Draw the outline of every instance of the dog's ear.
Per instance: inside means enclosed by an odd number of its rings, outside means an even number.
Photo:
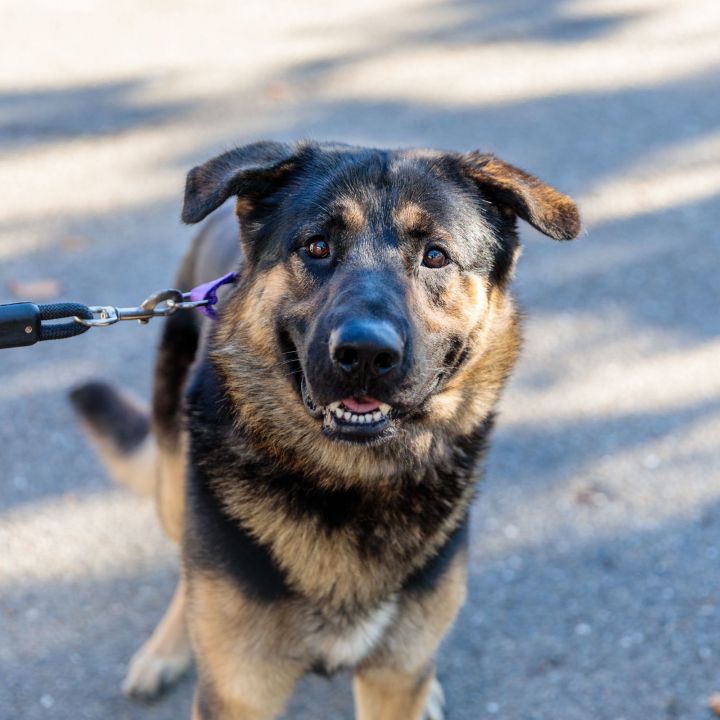
[[[546,184],[534,176],[500,160],[492,155],[473,152],[460,157],[464,172],[477,184],[484,195],[494,204],[502,209],[509,210],[549,237],[559,240],[569,240],[575,238],[581,230],[581,222],[579,212],[573,200]]]
[[[229,151],[192,169],[187,176],[182,217],[183,222],[190,224],[199,222],[234,194],[249,205],[267,195],[280,185],[289,175],[296,165],[297,148],[292,145],[275,142],[258,142]]]

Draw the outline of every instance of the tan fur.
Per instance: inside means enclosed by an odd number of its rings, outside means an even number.
[[[394,215],[394,220],[396,225],[400,231],[412,234],[436,225],[432,217],[425,208],[414,202],[409,201],[401,204],[396,209]]]
[[[192,661],[192,654],[185,616],[187,597],[186,583],[181,576],[173,597],[164,616],[150,637],[131,660],[126,678],[123,684],[123,692],[127,695],[135,697],[151,697],[157,694],[164,686],[172,683],[187,671]]]
[[[419,676],[391,670],[370,670],[356,675],[353,682],[355,701],[356,720],[423,720],[429,692],[434,676],[426,673]]]
[[[515,213],[532,224],[543,232],[557,239],[568,240],[577,236],[581,229],[581,219],[577,208],[572,199],[543,182],[536,177],[491,155],[474,152],[467,156],[466,170],[477,182],[492,194],[501,193],[505,200],[502,211],[507,214]]]
[[[298,470],[318,467],[328,475],[328,483],[336,486],[345,479],[352,480],[358,471],[368,478],[389,477],[396,469],[396,462],[389,458],[379,458],[359,447],[341,446],[320,435],[315,422],[296,399],[296,392],[285,364],[278,365],[269,319],[280,305],[297,303],[298,299],[293,290],[295,283],[285,267],[278,266],[258,276],[249,291],[249,300],[238,301],[231,297],[223,314],[223,321],[218,328],[218,342],[214,357],[223,370],[238,416],[238,423],[256,431],[258,442],[264,450]],[[291,458],[287,450],[305,446],[312,449],[312,458],[302,455]],[[237,350],[245,347],[240,356]]]
[[[487,416],[494,406],[500,391],[514,364],[520,349],[519,317],[510,297],[495,287],[490,293],[482,322],[476,325],[470,341],[474,349],[468,362],[450,380],[442,392],[433,397],[429,404],[431,422],[449,424],[458,435],[469,432],[479,419]]]
[[[81,413],[79,418],[99,456],[103,464],[114,481],[134,493],[141,496],[152,496],[155,490],[158,455],[158,449],[155,440],[152,436],[146,437],[139,446],[130,453],[124,452],[117,448],[112,438],[100,435],[95,428]],[[122,400],[141,414],[147,415],[147,406],[129,393],[122,392]]]
[[[429,692],[434,681],[432,663],[439,644],[466,598],[467,558],[465,553],[458,553],[442,583],[429,595],[415,601],[411,600],[402,607],[399,618],[378,652],[367,660],[355,674],[354,687],[356,702],[356,720],[423,720],[426,716]],[[433,707],[432,719],[440,717],[438,709]]]
[[[332,625],[332,619],[319,616],[308,600],[297,599],[280,601],[270,606],[249,600],[231,581],[219,575],[195,573],[190,583],[189,626],[198,659],[199,685],[204,703],[196,702],[193,718],[201,719],[200,705],[212,706],[213,720],[269,720],[281,712],[297,681],[307,669],[308,657],[331,666],[338,638],[353,630]],[[454,560],[442,583],[430,594],[408,600],[385,618],[381,639],[369,643],[356,675],[355,686],[358,720],[421,720],[433,678],[432,661],[440,641],[465,599],[466,557],[462,552]]]
[[[447,426],[451,434],[464,434],[489,414],[516,358],[519,348],[519,321],[512,299],[499,288],[488,290],[481,280],[470,278],[460,280],[453,292],[455,316],[428,309],[428,303],[422,298],[410,299],[411,308],[428,333],[441,327],[447,332],[449,322],[456,324],[459,332],[466,334],[471,326],[472,358],[448,385],[430,401],[430,419],[424,428],[420,422],[413,429],[403,429],[404,439],[392,450],[341,445],[318,434],[316,423],[296,400],[296,392],[286,364],[278,364],[269,319],[279,306],[293,306],[294,312],[303,313],[303,306],[295,279],[286,266],[278,266],[254,279],[248,299],[228,302],[218,334],[219,341],[214,356],[224,375],[241,425],[254,430],[258,444],[267,452],[300,472],[310,471],[328,475],[328,486],[342,487],[343,483],[387,481],[402,468],[422,462],[426,458],[414,453],[428,447],[427,429],[437,430],[439,421]]]
[[[186,222],[198,222],[235,192],[244,253],[237,287],[224,299],[219,319],[208,336],[194,324],[169,328],[159,364],[179,357],[174,377],[156,383],[154,410],[161,451],[150,441],[120,464],[108,445],[103,451],[116,476],[142,491],[154,486],[158,513],[166,534],[178,542],[184,533],[187,436],[176,432],[183,410],[181,393],[194,357],[202,357],[203,382],[193,383],[188,398],[196,458],[191,523],[185,530],[183,578],[163,620],[131,664],[125,691],[149,696],[188,667],[190,637],[198,660],[199,681],[193,708],[194,720],[272,720],[281,712],[298,678],[315,666],[353,669],[357,720],[442,720],[442,691],[434,675],[434,655],[466,596],[466,554],[462,533],[475,487],[473,469],[481,462],[499,393],[517,357],[520,342],[519,317],[506,287],[514,264],[502,253],[517,243],[514,226],[516,214],[555,238],[570,239],[579,227],[579,215],[569,199],[520,170],[478,152],[462,156],[422,150],[403,153],[406,160],[424,159],[417,169],[441,179],[480,185],[494,228],[482,224],[471,209],[458,217],[452,232],[437,222],[428,186],[410,174],[392,194],[371,184],[339,183],[333,201],[315,202],[318,216],[333,236],[356,235],[358,253],[347,253],[339,242],[336,265],[349,267],[325,283],[308,265],[301,249],[268,269],[258,248],[263,212],[253,212],[271,187],[280,187],[302,155],[317,152],[311,144],[260,143],[227,153],[189,172],[183,216]],[[396,408],[367,445],[351,444],[321,433],[316,410],[298,396],[297,360],[285,349],[287,333],[305,358],[305,342],[316,342],[313,351],[332,346],[329,323],[343,306],[346,286],[378,270],[394,277],[388,303],[407,303],[405,344],[412,349],[413,372],[400,377]],[[419,256],[426,241],[461,246],[465,229],[497,251],[495,265],[483,279],[459,253],[453,264],[430,280]],[[251,547],[247,566],[224,562],[217,546],[227,540]],[[376,230],[393,233],[407,243],[378,245],[376,257],[366,252]],[[303,377],[310,395],[323,396],[321,364]],[[218,419],[218,445],[195,423]],[[304,216],[289,207],[278,215],[281,229]],[[182,274],[191,285],[199,249],[195,246]],[[211,407],[218,388],[230,407]],[[496,224],[508,246],[499,247],[491,235]],[[362,377],[349,392],[370,392]],[[223,513],[241,527],[231,528],[218,514]],[[328,413],[324,432],[334,428]],[[300,232],[319,232],[309,223]]]
[[[372,670],[356,675],[353,681],[353,690],[355,694],[355,720],[423,720],[428,694],[433,677],[430,673],[419,677],[394,670]]]
[[[313,454],[298,453],[302,467],[324,468],[328,486],[339,487],[350,467],[355,483],[360,476],[380,507],[393,501],[393,478],[401,463],[424,463],[440,426],[447,428],[448,438],[468,432],[492,410],[498,393],[515,358],[519,346],[517,316],[509,296],[497,289],[489,290],[479,281],[458,281],[453,289],[452,312],[445,312],[446,323],[456,323],[459,331],[472,325],[470,359],[429,403],[427,419],[408,433],[403,443],[404,455],[386,455],[332,442],[319,435],[315,424],[295,398],[295,391],[282,366],[278,367],[268,320],[276,306],[293,301],[293,279],[286,268],[278,267],[257,278],[249,292],[251,302],[235,307],[230,300],[218,329],[221,340],[217,354],[226,371],[240,422],[257,429],[258,437],[268,437],[267,451],[308,447]],[[339,647],[335,633],[307,638],[303,634],[318,620],[306,608],[290,606],[273,610],[251,604],[226,581],[201,577],[193,579],[191,628],[203,675],[213,678],[212,701],[219,717],[272,718],[300,675],[308,668],[281,660],[292,646],[333,661]],[[357,552],[352,535],[341,529],[329,535],[316,528],[311,519],[298,520],[263,494],[244,495],[245,487],[230,482],[220,490],[228,512],[269,548],[293,587],[330,610],[372,605],[402,582],[391,561],[386,565],[365,562]],[[464,591],[463,559],[457,561],[438,592],[414,605],[403,605],[374,662],[392,669],[363,671],[356,683],[359,718],[372,718],[378,703],[385,703],[388,718],[419,718],[433,677],[423,675],[438,643],[461,604]],[[157,650],[182,644],[182,586],[161,625],[133,661],[126,685],[127,692],[141,692],[172,672],[175,661]],[[175,454],[166,450],[156,455],[158,467],[156,493],[158,513],[167,535],[178,542],[182,534],[186,440],[184,435]],[[471,489],[430,540],[406,533],[399,548],[414,558],[405,573],[423,564],[443,542],[464,513],[473,493]],[[420,322],[430,326],[433,309],[419,297]],[[239,337],[252,349],[239,357],[235,350]],[[398,696],[392,701],[385,696],[395,686]],[[277,683],[262,680],[267,676],[277,677]],[[264,659],[255,657],[261,647]]]
[[[517,315],[509,296],[497,289],[489,290],[479,278],[461,277],[450,291],[453,312],[429,309],[422,297],[415,300],[422,331],[431,332],[428,326],[444,317],[445,329],[452,323],[464,335],[471,326],[471,357],[441,392],[429,401],[427,419],[404,431],[404,441],[393,446],[393,453],[336,443],[317,433],[317,424],[296,400],[296,392],[282,364],[279,368],[272,346],[269,318],[277,306],[299,303],[293,294],[293,277],[286,267],[278,266],[258,277],[249,290],[250,301],[236,307],[230,301],[220,328],[217,356],[237,409],[239,423],[256,431],[257,442],[271,455],[278,456],[301,471],[308,470],[327,478],[328,487],[340,487],[344,478],[357,483],[359,477],[368,492],[375,493],[379,504],[392,502],[394,477],[402,468],[425,462],[439,428],[447,428],[448,439],[468,433],[492,411],[500,390],[516,358],[520,342]],[[312,520],[293,517],[269,497],[231,482],[218,488],[228,512],[270,549],[275,560],[286,573],[291,585],[301,592],[336,607],[370,601],[388,591],[398,579],[391,562],[384,566],[367,563],[357,552],[352,534],[340,530],[328,535],[315,528]],[[431,540],[406,534],[397,546],[398,557],[412,555],[416,564],[405,567],[408,571],[420,566],[445,540],[469,504],[472,492],[469,487],[466,499],[458,504]],[[281,453],[293,449],[292,461]],[[241,356],[236,352],[239,342],[245,347]],[[388,547],[389,557],[397,549]]]
[[[163,448],[158,454],[158,463],[157,480],[155,488],[156,507],[161,524],[168,537],[175,542],[180,543],[183,529],[185,506],[185,482],[187,443],[186,433],[182,433],[177,449],[172,452]]]
[[[440,642],[466,599],[467,557],[466,552],[460,552],[454,559],[442,582],[432,592],[417,599],[411,599],[402,606],[398,619],[379,650],[365,664],[369,667],[390,667],[402,672],[410,674],[422,672],[431,661]]]
[[[352,198],[345,198],[339,206],[339,214],[346,231],[353,233],[359,233],[366,222],[366,216],[365,209],[361,203]]]
[[[262,493],[247,495],[241,488],[229,483],[220,489],[225,498],[228,512],[235,517],[259,540],[271,549],[274,559],[286,573],[291,585],[307,596],[337,610],[348,609],[357,605],[370,604],[397,587],[403,581],[391,560],[395,556],[403,565],[405,574],[420,566],[443,544],[463,513],[472,495],[472,487],[467,489],[467,498],[450,513],[433,538],[425,538],[408,530],[395,546],[386,548],[386,564],[369,563],[357,550],[354,536],[348,531],[338,530],[328,535],[308,518],[299,520]],[[375,491],[377,505],[392,503],[393,490],[390,484]],[[400,559],[412,554],[413,561]]]
[[[303,664],[292,657],[293,648],[289,643],[298,633],[292,631],[292,618],[270,607],[253,604],[229,582],[223,579],[197,574],[192,579],[190,589],[190,629],[198,660],[199,686],[198,692],[204,695],[202,704],[197,698],[194,717],[205,719],[200,710],[203,703],[211,706],[213,711],[212,720],[270,720],[280,713],[299,678],[305,670]],[[283,638],[288,640],[288,646],[284,647]]]
[[[156,479],[158,456],[158,449],[153,437],[148,436],[132,454],[118,452],[111,442],[98,436],[90,430],[89,434],[103,463],[114,481],[136,494],[142,496],[152,496],[156,485]]]

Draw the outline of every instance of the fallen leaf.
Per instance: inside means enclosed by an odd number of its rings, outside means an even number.
[[[720,716],[720,693],[713,693],[710,697],[708,701],[708,705],[710,709],[716,716]]]
[[[62,250],[67,251],[77,251],[85,248],[91,243],[88,237],[81,235],[70,235],[61,239],[59,244]]]
[[[289,95],[291,90],[290,85],[281,81],[276,81],[269,84],[265,89],[265,95],[268,99],[278,101],[286,99]]]
[[[48,278],[35,280],[25,281],[12,281],[8,283],[8,289],[16,298],[32,302],[55,299],[61,294],[61,284],[57,279]]]

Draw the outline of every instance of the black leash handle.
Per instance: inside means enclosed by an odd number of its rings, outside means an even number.
[[[166,289],[155,292],[136,307],[120,308],[112,306],[87,306],[81,303],[67,302],[40,305],[29,302],[23,302],[0,305],[0,349],[33,345],[39,341],[62,339],[76,336],[86,332],[93,327],[102,327],[112,325],[120,321],[134,320],[146,325],[152,318],[167,317],[181,310],[199,309],[207,312],[212,311],[212,306],[218,301],[216,291],[218,286],[233,281],[237,275],[230,273],[222,278],[184,293],[176,289]],[[65,322],[48,322],[67,319]],[[195,297],[195,291],[203,291]]]
[[[0,348],[22,347],[32,345],[39,341],[69,338],[83,333],[91,328],[75,321],[76,317],[88,320],[93,319],[93,314],[89,307],[79,303],[69,302],[37,305],[29,302],[20,302],[0,306]],[[66,322],[52,323],[43,321],[59,320],[69,318]]]
[[[93,314],[89,307],[79,303],[72,302],[38,305],[41,323],[39,341],[69,338],[86,332],[90,327],[76,322],[73,318],[78,317],[88,320],[93,318]],[[69,318],[68,322],[45,324],[41,321],[62,319]]]

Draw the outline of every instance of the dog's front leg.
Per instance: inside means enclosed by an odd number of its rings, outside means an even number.
[[[435,677],[434,670],[425,669],[414,673],[384,668],[375,668],[356,673],[353,685],[355,700],[356,720],[444,720],[444,698],[441,686]]]
[[[356,720],[444,720],[444,698],[441,686],[435,677],[434,660],[439,644],[452,623],[466,596],[466,553],[464,549],[455,555],[444,574],[427,587],[405,596],[397,619],[377,651],[356,670],[354,681]]]
[[[187,595],[186,582],[181,575],[172,600],[165,614],[151,636],[132,658],[123,686],[123,691],[126,695],[139,699],[149,699],[154,697],[184,674],[192,663],[192,654],[185,617]]]
[[[251,663],[236,666],[238,684],[234,687],[224,684],[213,685],[211,679],[201,677],[193,702],[192,720],[273,720],[280,715],[297,679],[293,672],[283,678],[284,673],[275,666],[262,666],[259,671]]]
[[[298,650],[287,617],[280,604],[265,604],[246,597],[235,582],[219,574],[209,574],[200,570],[190,574],[189,628],[198,668],[198,682],[193,709],[193,720],[273,720],[281,713],[298,679],[304,674],[306,667],[301,661],[288,657]]]

